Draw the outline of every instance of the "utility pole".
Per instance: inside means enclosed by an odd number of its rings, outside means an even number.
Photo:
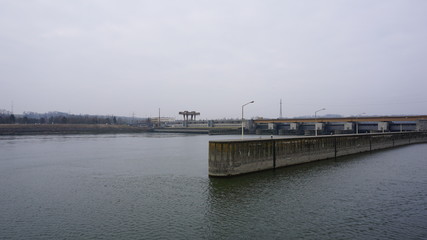
[[[242,140],[244,136],[244,107],[249,104],[254,103],[254,101],[252,101],[247,103],[243,105],[242,106],[242,118],[241,122],[242,136]]]
[[[160,111],[160,107],[159,110],[159,114],[158,121],[158,125],[160,128],[160,122],[161,124],[160,119],[161,115]]]
[[[282,99],[280,99],[280,119],[282,119],[283,118],[282,113]]]
[[[316,111],[315,112],[315,119],[314,126],[315,132],[315,136],[317,136],[317,125],[316,127],[317,119],[317,112],[322,111],[327,109],[323,108],[321,109],[320,109]]]

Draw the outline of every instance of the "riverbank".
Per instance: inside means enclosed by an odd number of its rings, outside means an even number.
[[[188,127],[186,128],[154,128],[153,130],[154,132],[165,133],[182,133],[199,134],[220,135],[232,135],[241,134],[241,130],[240,129],[232,128],[217,128],[213,127],[197,128]]]
[[[136,133],[147,132],[151,129],[140,127],[131,126],[125,125],[118,125],[96,124],[0,124],[0,135],[26,135],[49,134],[95,134],[118,133]]]

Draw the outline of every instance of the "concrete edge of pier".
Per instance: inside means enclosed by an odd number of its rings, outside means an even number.
[[[402,133],[351,134],[341,135],[315,136],[301,136],[289,138],[253,139],[216,140],[209,142],[209,176],[214,177],[225,177],[238,175],[289,166],[354,154],[418,143],[423,143],[427,142],[427,132],[404,132]]]

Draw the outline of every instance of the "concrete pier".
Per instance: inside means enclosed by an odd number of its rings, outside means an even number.
[[[405,132],[401,133],[367,134],[338,135],[311,137],[278,138],[272,139],[225,140],[223,141],[209,141],[209,176],[216,177],[221,177],[238,175],[242,174],[315,161],[353,154],[417,143],[427,142],[427,132]]]

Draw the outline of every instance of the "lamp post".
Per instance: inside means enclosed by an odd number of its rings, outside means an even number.
[[[316,125],[317,121],[317,112],[322,111],[327,109],[325,108],[321,108],[323,109],[320,109],[316,111],[315,112],[315,121],[314,125],[315,131],[315,136],[317,136],[317,129]]]
[[[247,103],[243,105],[242,106],[242,121],[241,125],[242,131],[242,138],[243,140],[244,132],[244,107],[249,104],[254,103],[254,101],[252,101]]]
[[[358,114],[356,117],[356,134],[359,134],[358,124],[359,126],[358,121],[358,117],[359,117],[364,114],[367,114],[365,113],[360,113],[362,114]]]

